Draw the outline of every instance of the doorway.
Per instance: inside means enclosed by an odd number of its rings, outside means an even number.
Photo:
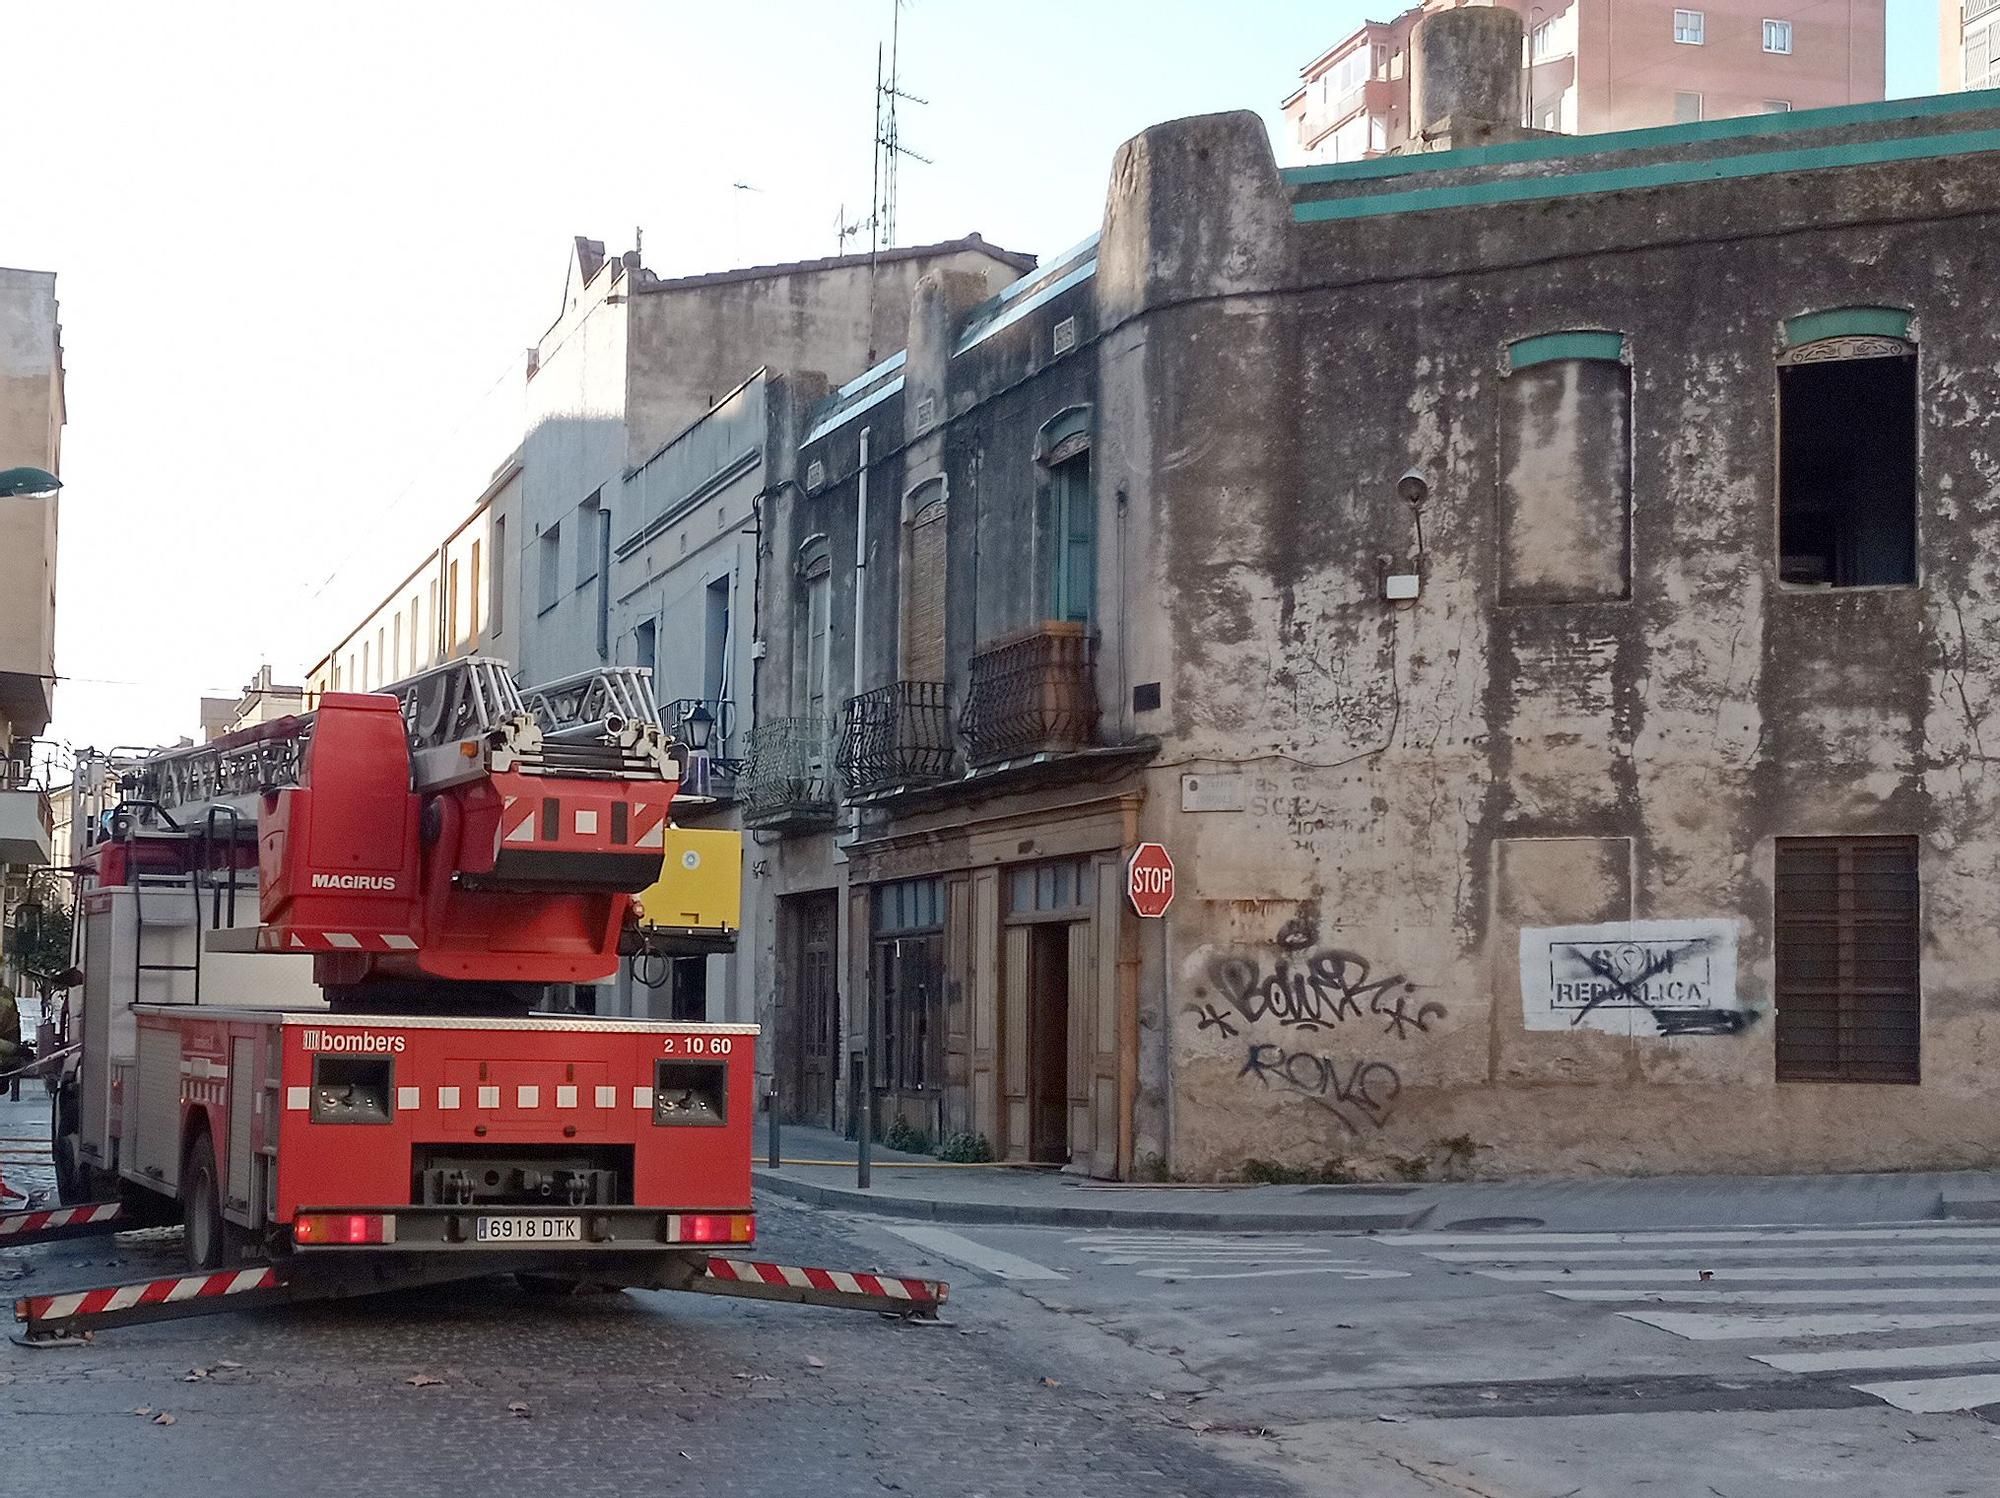
[[[780,1103],[788,1122],[824,1128],[834,1127],[834,1101],[839,1062],[839,1006],[836,976],[837,893],[830,891],[787,898],[784,903],[789,935],[789,992],[782,1010],[781,1036],[789,1064],[785,1072],[787,1096]]]
[[[1070,954],[1073,925],[1047,923],[1028,928],[1027,1081],[1029,1159],[1038,1162],[1066,1164],[1070,1161],[1069,1120],[1070,1085],[1069,1070]]]

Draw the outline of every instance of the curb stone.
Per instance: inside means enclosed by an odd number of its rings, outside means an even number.
[[[892,1217],[972,1224],[1229,1231],[1305,1231],[1358,1234],[1416,1227],[1432,1210],[1430,1203],[1385,1208],[1295,1212],[1230,1212],[1160,1209],[1122,1210],[1102,1207],[945,1201],[900,1197],[850,1188],[829,1187],[791,1179],[762,1168],[752,1171],[755,1187],[811,1205]]]

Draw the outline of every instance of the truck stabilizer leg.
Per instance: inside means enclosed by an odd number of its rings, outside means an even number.
[[[56,1340],[87,1329],[172,1319],[247,1308],[296,1298],[281,1270],[267,1265],[26,1297],[15,1301],[15,1319],[24,1325],[23,1340],[34,1342]]]
[[[57,1208],[0,1214],[0,1249],[72,1238],[111,1234],[134,1226],[121,1202],[112,1201]]]
[[[880,1274],[783,1265],[768,1262],[708,1257],[702,1273],[678,1287],[694,1292],[880,1312],[910,1318],[933,1318],[949,1296],[948,1283]]]

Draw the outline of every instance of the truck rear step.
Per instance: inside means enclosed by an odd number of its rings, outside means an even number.
[[[0,1214],[0,1249],[74,1238],[106,1235],[136,1226],[121,1202],[109,1201],[64,1207]]]

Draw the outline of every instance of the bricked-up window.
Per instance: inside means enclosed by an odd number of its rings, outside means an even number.
[[[1913,585],[1916,581],[1918,421],[1917,348],[1902,338],[1863,334],[1816,339],[1788,350],[1778,370],[1779,422],[1779,539],[1781,580],[1788,584],[1829,587]]]
[[[1776,1064],[1778,1081],[1920,1082],[1919,893],[1916,839],[1901,837],[1779,839],[1776,848]]]

